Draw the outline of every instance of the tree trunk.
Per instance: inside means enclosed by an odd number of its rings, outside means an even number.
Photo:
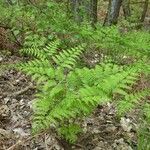
[[[142,14],[140,21],[142,24],[144,22],[146,15],[148,7],[149,0],[145,0],[145,1]]]
[[[105,19],[104,25],[113,25],[117,24],[118,19],[121,5],[122,4],[122,0],[109,0],[109,3],[107,15]]]
[[[82,0],[70,0],[70,5],[73,18],[77,23],[81,23],[83,18],[81,12],[81,6]]]
[[[130,0],[123,0],[122,3],[123,10],[126,21],[127,20],[129,19],[131,15],[130,4]]]
[[[91,0],[91,8],[92,6],[91,11],[91,17],[90,15],[92,25],[95,25],[93,24],[97,23],[97,10],[98,12],[97,8],[98,0]]]
[[[91,24],[95,24],[97,21],[97,2],[99,1],[95,0],[70,0],[71,11],[74,19],[77,23],[81,23],[83,21],[87,21],[93,23]]]
[[[13,5],[13,2],[10,0],[5,1],[10,5]]]

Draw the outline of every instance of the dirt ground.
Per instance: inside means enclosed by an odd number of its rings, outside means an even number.
[[[34,100],[34,95],[35,91],[34,86],[29,77],[21,73],[11,69],[0,71],[0,150],[137,150],[137,135],[136,130],[137,126],[136,121],[133,114],[126,117],[118,118],[114,115],[116,111],[113,105],[109,103],[104,106],[99,106],[95,112],[89,117],[84,119],[83,128],[84,132],[80,135],[76,144],[70,145],[66,144],[58,135],[49,131],[38,136],[32,138],[31,132],[32,110],[32,103]],[[0,55],[0,61],[1,65],[7,63],[12,64],[18,61],[22,60],[22,58],[15,56],[8,56]]]

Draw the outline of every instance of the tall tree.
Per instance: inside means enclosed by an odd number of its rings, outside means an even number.
[[[79,23],[82,21],[81,11],[80,7],[81,9],[81,0],[70,0],[70,2],[71,12],[75,21]]]
[[[130,4],[130,0],[123,0],[122,2],[122,6],[124,14],[126,20],[130,18],[129,17],[131,16]]]
[[[98,0],[91,0],[91,5],[90,3],[91,7],[91,12],[90,17],[92,25],[95,25],[93,24],[97,23],[97,15],[98,11],[97,13],[98,9],[97,11]]]
[[[75,21],[79,23],[80,23],[84,20],[91,22],[93,24],[95,24],[97,21],[97,6],[98,0],[70,0],[71,11],[73,15]]]
[[[104,25],[109,25],[116,24],[118,20],[120,9],[120,8],[122,4],[122,0],[109,0],[109,4],[106,18],[105,19]]]
[[[6,1],[9,5],[13,5],[13,2],[10,0],[6,0]]]
[[[148,8],[149,0],[145,0],[143,9],[140,21],[143,22],[144,22]]]

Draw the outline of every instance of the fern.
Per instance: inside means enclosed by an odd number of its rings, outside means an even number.
[[[22,53],[23,53],[34,58],[34,60],[19,64],[15,67],[24,72],[37,82],[37,89],[36,100],[34,105],[33,131],[38,132],[53,125],[57,128],[61,126],[63,130],[58,130],[61,134],[65,136],[68,141],[75,142],[76,127],[71,124],[68,125],[69,120],[74,120],[86,116],[90,113],[100,104],[117,99],[118,109],[118,113],[122,115],[139,105],[142,99],[146,97],[149,93],[147,89],[131,93],[132,87],[135,84],[139,77],[140,73],[149,74],[150,72],[149,62],[150,50],[150,37],[148,32],[137,31],[129,32],[125,34],[119,32],[118,27],[109,27],[103,28],[99,25],[94,29],[86,23],[79,26],[73,23],[68,17],[64,11],[66,7],[60,3],[49,2],[45,4],[44,2],[38,2],[37,6],[41,8],[39,12],[36,7],[20,2],[18,7],[17,1],[13,1],[13,5],[9,7],[2,1],[0,7],[2,11],[0,18],[2,25],[10,27],[14,26],[12,30],[17,38],[21,35],[25,35],[23,46],[32,45],[32,47],[22,49]],[[71,43],[78,44],[79,41],[85,41],[89,44],[88,48],[92,47],[92,50],[100,48],[100,53],[112,63],[102,63],[91,69],[85,67],[80,69],[75,67],[77,61],[84,50],[84,45],[78,46],[77,47],[62,51],[59,48],[60,42],[59,38],[51,42],[43,48],[44,43],[47,43],[48,38],[52,39],[56,36],[61,37],[68,45]],[[143,105],[143,111],[148,121],[149,119],[149,104]],[[124,64],[123,68],[115,64]],[[135,63],[129,66],[125,66],[126,64],[130,64],[130,62]],[[50,33],[52,36],[48,37]]]
[[[149,103],[145,103],[147,104],[144,104],[143,111],[144,109],[144,114],[146,118],[147,122],[150,122],[150,104]]]
[[[131,85],[134,84],[137,79],[136,75],[137,77],[137,75],[135,71],[130,69],[129,70],[127,69],[128,70],[124,70],[121,72],[117,73],[113,75],[110,75],[108,78],[104,79],[103,80],[102,84],[103,85],[99,84],[99,88],[100,86],[102,90],[106,92],[105,93],[115,93],[124,94],[122,95],[126,94],[125,91],[126,88],[127,90],[129,86],[127,85]]]
[[[43,51],[47,54],[48,57],[54,56],[55,53],[56,55],[58,47],[60,44],[60,40],[59,39],[55,39],[57,40],[53,41],[50,43],[44,48],[43,47]]]
[[[139,92],[128,94],[125,95],[124,100],[123,98],[120,102],[119,100],[118,107],[117,107],[118,109],[118,115],[122,115],[131,110],[141,102],[139,101],[149,95],[150,90],[144,90]],[[147,113],[147,117],[149,118],[149,117],[148,113],[149,114],[146,108],[148,107],[145,107],[145,111],[146,109],[145,113]]]
[[[36,59],[35,60],[27,62],[28,63],[22,63],[17,65],[16,67],[24,72],[28,75],[31,75],[33,80],[36,80],[38,84],[39,83],[42,83],[40,82],[46,81],[50,78],[54,78],[55,74],[55,72],[48,60],[42,60],[44,59],[40,60]]]
[[[79,125],[75,124],[70,124],[67,126],[63,126],[58,129],[58,130],[60,134],[60,136],[62,136],[66,138],[70,143],[74,143],[77,139],[77,135],[82,132],[82,131]]]
[[[72,69],[73,65],[74,66],[76,62],[76,60],[81,54],[84,49],[82,46],[78,46],[78,47],[63,51],[64,52],[61,52],[57,55],[52,57],[55,63],[59,66],[65,68]]]
[[[21,53],[28,54],[30,56],[31,56],[41,59],[46,59],[46,55],[45,55],[44,51],[41,51],[38,47],[37,48],[35,44],[34,46],[33,46],[30,48],[25,48],[21,50]]]
[[[98,74],[98,68],[102,68],[100,69],[99,70],[99,74],[105,74],[108,70],[108,74],[110,70],[109,68],[110,64],[106,64],[99,67],[98,66],[93,69],[75,69],[75,71],[69,73],[64,82],[63,80],[58,87],[58,85],[51,89],[52,93],[51,92],[47,95],[48,96],[44,95],[46,103],[49,101],[49,106],[48,105],[44,106],[47,108],[43,108],[42,102],[44,105],[44,99],[38,100],[37,105],[37,109],[41,110],[43,109],[43,113],[39,112],[43,115],[36,114],[37,110],[35,113],[34,122],[34,128],[35,130],[39,130],[39,128],[43,129],[47,128],[49,124],[55,124],[55,126],[67,119],[68,120],[71,118],[75,118],[79,116],[85,116],[90,113],[93,109],[97,107],[98,104],[102,104],[107,102],[111,100],[111,96],[115,93],[123,94],[124,95],[123,91],[124,89],[128,89],[129,84],[134,84],[136,79],[137,74],[136,74],[134,70],[127,69],[126,71],[121,69],[120,68],[115,66],[114,68],[119,68],[117,69],[110,69],[114,71],[114,75],[109,75],[101,80],[101,82],[97,83],[101,79],[97,78],[95,78],[95,74]],[[70,86],[70,80],[71,82],[75,79],[82,82],[77,85],[75,83],[75,87]],[[89,72],[89,74],[94,78],[94,80],[90,81],[87,77]],[[85,78],[81,75],[84,71]],[[56,93],[52,94],[55,89]],[[89,84],[88,81],[92,83]],[[103,72],[102,70],[103,67]]]
[[[37,58],[40,56],[40,58],[24,63],[18,64],[17,67],[18,68],[32,77],[32,79],[36,81],[38,85],[37,87],[38,91],[36,95],[36,99],[34,105],[33,104],[34,111],[32,129],[33,127],[33,133],[36,133],[46,129],[52,126],[59,128],[58,132],[71,142],[74,142],[78,133],[75,127],[67,123],[71,120],[79,119],[88,115],[100,104],[104,104],[117,98],[122,98],[122,100],[118,102],[118,110],[120,114],[121,114],[134,108],[140,99],[148,95],[148,90],[147,90],[132,94],[129,93],[132,87],[136,82],[142,69],[139,69],[139,64],[132,65],[123,67],[115,64],[109,63],[102,63],[90,69],[85,67],[83,68],[75,68],[75,65],[78,59],[84,50],[84,45],[79,46],[75,48],[68,49],[58,53],[56,48],[60,41],[58,40],[48,46],[42,50],[46,59],[43,59],[42,54],[38,55],[39,50],[33,50],[34,52],[25,51],[30,54],[31,54]]]
[[[30,48],[25,48],[21,50],[21,53],[27,54],[27,55],[38,58],[39,59],[48,59],[53,55],[57,53],[57,50],[60,43],[60,41],[61,40],[57,39],[54,41],[50,42],[47,46],[42,49],[43,48],[38,48],[34,43],[33,46]]]

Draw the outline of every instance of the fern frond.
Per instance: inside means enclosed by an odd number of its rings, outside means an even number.
[[[34,45],[30,48],[25,48],[21,50],[21,53],[26,54],[29,56],[31,56],[35,58],[42,59],[46,59],[47,57],[44,51],[40,50],[36,45]]]
[[[43,93],[44,97],[39,97],[39,103],[37,106],[38,113],[40,109],[40,114],[35,112],[34,127],[38,129],[40,128],[43,129],[47,128],[51,124],[59,125],[58,124],[63,121],[71,118],[75,118],[80,115],[84,116],[88,114],[95,108],[100,104],[102,104],[112,100],[111,96],[115,93],[118,93],[122,95],[127,95],[127,91],[126,93],[125,90],[129,90],[131,85],[135,83],[138,75],[135,69],[127,68],[123,69],[123,68],[116,65],[110,64],[101,64],[103,65],[97,66],[93,69],[83,68],[85,69],[76,69],[68,74],[65,78],[63,77],[56,78],[60,81],[60,80],[64,80],[61,83],[61,87],[59,90],[59,86],[55,85],[52,89],[50,89],[51,93],[46,96]],[[45,109],[41,103],[44,103],[45,100],[47,105]],[[57,92],[61,92],[61,96],[57,97]],[[47,102],[49,98],[49,107]],[[53,97],[49,96],[53,94]],[[53,103],[52,105],[51,100]],[[52,91],[57,91],[55,92]]]
[[[43,99],[39,101],[41,102],[38,104],[39,108],[37,108],[36,112],[40,112],[40,114],[35,112],[34,123],[34,127],[36,130],[40,128],[43,129],[47,128],[50,124],[54,124],[57,125],[57,124],[65,119],[75,118],[78,115],[82,116],[80,115],[82,114],[83,116],[89,113],[94,108],[98,105],[98,104],[103,103],[109,100],[107,96],[106,95],[101,93],[98,89],[91,87],[87,87],[86,89],[84,88],[79,91],[79,95],[68,93],[68,95],[63,99],[58,102],[56,99],[52,99],[55,101],[55,105],[52,105],[51,102],[51,98],[49,97],[49,105],[45,101],[46,106],[44,108],[43,104],[45,100]],[[47,105],[49,107],[49,111],[47,107]],[[47,101],[48,99],[46,100]]]
[[[99,83],[98,87],[100,87],[104,92],[108,94],[109,92],[110,94],[117,93],[125,95],[124,94],[126,95],[125,90],[126,89],[128,89],[130,84],[130,86],[134,84],[135,84],[137,79],[138,79],[138,73],[135,71],[131,69],[128,70],[122,71],[113,75],[108,76],[107,78],[103,79],[102,83]]]
[[[82,111],[79,113],[86,115],[86,114],[91,112],[91,109],[92,111],[94,107],[95,109],[99,104],[103,104],[109,101],[110,101],[110,99],[102,90],[95,86],[91,87],[87,87],[89,86],[82,88],[79,90],[79,97],[77,101],[78,101],[78,102],[77,106],[80,111]]]
[[[26,54],[35,58],[42,59],[48,59],[48,60],[57,53],[57,49],[60,43],[60,41],[58,38],[57,40],[50,42],[46,47],[42,48],[40,48],[35,45],[34,45],[30,48],[25,48],[21,50],[21,54],[22,53]]]
[[[149,122],[150,122],[150,104],[149,103],[145,103],[147,104],[144,104],[143,108],[145,117],[146,117],[146,121]],[[150,91],[150,90],[149,89],[149,91]],[[149,93],[149,95],[150,95],[150,94]]]
[[[37,81],[40,82],[45,81],[49,79],[53,79],[55,76],[55,72],[48,60],[40,60],[36,59],[31,61],[30,61],[26,63],[22,63],[17,65],[16,68],[24,72],[28,75],[32,76],[32,79]]]
[[[56,40],[51,42],[44,48],[43,49],[46,54],[49,58],[53,56],[57,53],[58,46],[60,45],[60,41],[61,40],[57,39]]]
[[[82,130],[81,129],[79,125],[75,124],[68,124],[70,125],[63,126],[58,129],[60,136],[66,137],[64,138],[71,143],[73,143],[77,140],[77,136],[80,132],[81,133]]]
[[[96,86],[104,80],[106,78],[111,76],[109,75],[112,75],[120,72],[123,71],[123,68],[117,65],[111,64],[102,64],[100,65],[95,65],[97,66],[93,69],[85,68],[85,67],[82,69],[75,69],[74,72],[70,72],[68,76],[68,79],[67,79],[69,86],[71,86],[75,88],[75,87],[79,87],[81,85],[90,86],[94,86],[94,85]]]
[[[139,92],[126,95],[125,95],[124,99],[123,99],[120,101],[119,101],[117,106],[118,110],[118,115],[122,115],[126,113],[127,112],[128,112],[136,106],[140,101],[142,99],[149,95],[150,90],[144,90]]]
[[[68,119],[72,117],[75,117],[76,113],[70,109],[72,108],[67,106],[72,106],[73,100],[71,99],[65,99],[58,101],[54,98],[52,99],[48,97],[46,98],[48,99],[41,99],[36,106],[37,108],[35,110],[34,119],[33,130],[34,132],[38,132],[42,130],[43,129],[50,128],[48,127],[52,124],[58,125],[59,122],[65,119]],[[43,101],[49,101],[49,102],[46,107],[44,104],[45,102]],[[40,114],[38,113],[39,111],[37,110],[40,110],[41,113]],[[50,104],[52,104],[51,101],[53,102],[53,105]],[[42,102],[43,106],[41,104]],[[53,107],[52,108],[52,109],[49,108]]]
[[[65,49],[62,53],[61,51],[58,55],[52,57],[55,63],[60,67],[71,69],[72,69],[72,66],[73,68],[76,62],[76,59],[78,59],[84,49],[84,48],[83,46],[79,46],[74,48],[73,48],[66,50]]]

